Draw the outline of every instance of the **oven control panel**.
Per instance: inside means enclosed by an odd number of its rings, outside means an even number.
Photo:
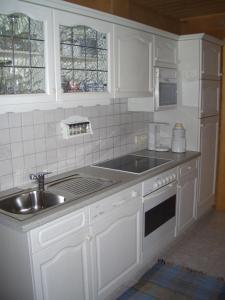
[[[143,182],[142,191],[142,195],[143,197],[175,181],[176,181],[177,177],[177,168],[175,168],[170,170],[169,170],[151,178]]]

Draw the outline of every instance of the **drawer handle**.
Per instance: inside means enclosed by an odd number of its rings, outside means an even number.
[[[120,206],[125,203],[125,200],[121,200],[121,201],[116,202],[112,204],[113,207],[117,207]]]
[[[132,191],[131,193],[131,197],[134,198],[136,198],[138,194],[136,191]]]
[[[192,168],[193,167],[189,166],[188,165],[187,170],[191,170]]]

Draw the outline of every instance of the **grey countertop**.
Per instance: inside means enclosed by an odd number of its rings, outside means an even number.
[[[89,205],[97,201],[105,198],[122,190],[142,182],[165,171],[166,171],[191,160],[198,157],[201,153],[193,151],[187,151],[181,154],[169,152],[158,152],[146,150],[142,150],[131,154],[134,154],[144,156],[161,158],[171,160],[170,162],[139,175],[126,172],[100,168],[93,166],[89,166],[81,168],[52,177],[51,180],[54,180],[75,174],[80,174],[86,176],[91,176],[101,178],[105,178],[118,182],[113,185],[104,189],[76,200],[71,200],[62,205],[56,206],[39,213],[37,213],[24,220],[17,220],[13,214],[7,214],[0,210],[0,224],[12,227],[17,230],[28,231],[46,223]],[[0,199],[5,196],[5,193],[0,193]]]

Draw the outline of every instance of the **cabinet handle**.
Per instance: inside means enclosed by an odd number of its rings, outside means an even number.
[[[125,203],[125,200],[121,200],[121,201],[116,202],[112,204],[113,207],[117,207],[123,205],[121,204]]]
[[[92,240],[93,237],[91,235],[87,235],[86,238],[87,242],[88,241]]]
[[[138,194],[136,191],[132,191],[131,193],[131,197],[134,198],[136,198]]]

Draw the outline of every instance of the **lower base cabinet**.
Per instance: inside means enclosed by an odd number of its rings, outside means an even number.
[[[33,255],[33,267],[35,287],[36,299],[55,300],[73,300],[71,299],[87,300],[91,299],[89,293],[91,289],[90,282],[90,278],[89,244],[86,238],[88,234],[84,231],[76,235],[71,235],[59,242],[53,244],[49,247]]]
[[[95,300],[106,299],[128,279],[131,278],[140,265],[141,241],[141,207],[142,205],[140,196],[141,190],[141,184],[132,188],[128,189],[95,203],[89,207],[48,223],[33,230],[29,233],[30,243],[30,256],[32,268],[35,300]],[[91,220],[89,226],[89,215]]]
[[[139,268],[140,260],[141,243],[140,242],[141,231],[140,224],[140,210],[138,207],[141,199],[136,199],[122,206],[120,210],[118,210],[106,218],[102,218],[92,225],[92,231],[93,236],[91,248],[92,250],[93,272],[94,294],[94,299],[99,300],[108,298],[116,290],[121,287],[121,283],[125,282],[131,278]]]
[[[197,168],[198,160],[193,160],[178,168],[178,188],[177,214],[176,235],[180,234],[180,233],[186,229],[193,223],[196,218],[196,210],[198,191],[197,192],[198,180],[198,175]]]

